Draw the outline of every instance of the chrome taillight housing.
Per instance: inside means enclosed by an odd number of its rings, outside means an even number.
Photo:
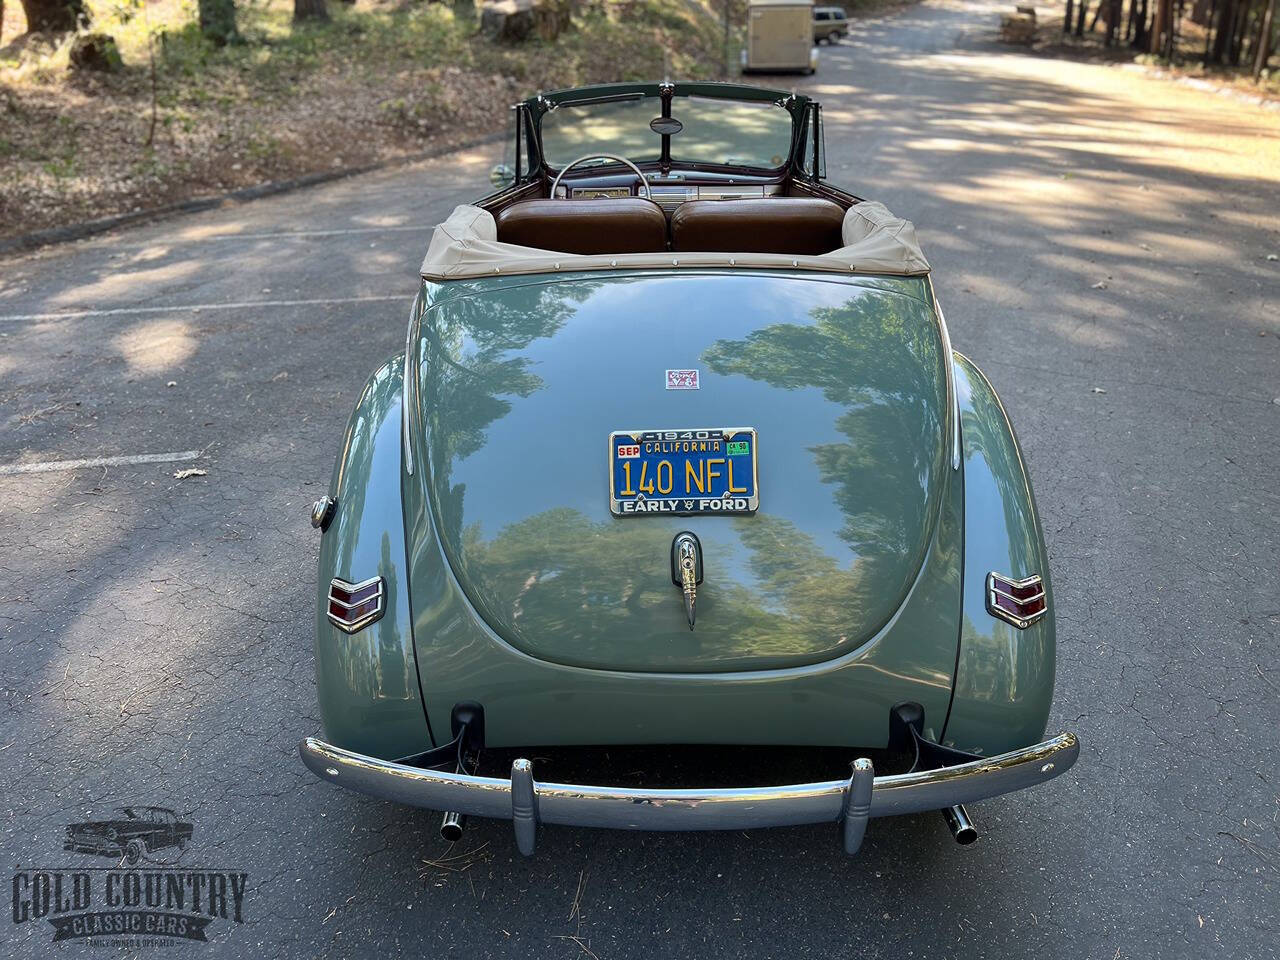
[[[1021,629],[1025,629],[1041,619],[1047,613],[1047,600],[1041,577],[1037,575],[1018,580],[990,571],[986,581],[987,609],[990,614]]]
[[[345,632],[354,633],[379,619],[385,611],[385,590],[383,577],[376,577],[354,584],[335,577],[331,581],[327,598],[328,604],[327,615],[330,622]]]

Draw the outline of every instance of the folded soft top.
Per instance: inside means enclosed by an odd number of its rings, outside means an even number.
[[[648,269],[667,267],[726,267],[811,270],[844,273],[906,275],[924,275],[930,270],[910,221],[894,217],[884,205],[876,202],[861,202],[847,210],[842,227],[843,246],[819,257],[760,253],[710,252],[662,252],[590,255],[569,254],[499,242],[494,217],[481,207],[458,205],[448,219],[436,227],[420,271],[426,279],[443,280],[495,275],[513,275],[623,268]]]

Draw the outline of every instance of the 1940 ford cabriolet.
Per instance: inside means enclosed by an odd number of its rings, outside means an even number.
[[[804,96],[743,86],[668,83],[599,86],[542,94],[515,106],[514,164],[495,169],[496,192],[456,211],[435,229],[423,265],[403,353],[373,373],[352,414],[328,493],[313,506],[312,523],[322,531],[315,665],[324,736],[299,745],[304,764],[332,784],[444,813],[443,836],[457,840],[466,814],[513,820],[518,849],[532,854],[538,823],[658,830],[738,829],[829,821],[840,824],[846,850],[858,850],[869,817],[940,810],[961,843],[977,837],[963,805],[1044,782],[1070,768],[1079,750],[1070,732],[1043,740],[1054,686],[1055,625],[1043,537],[1021,455],[1000,401],[976,366],[953,349],[912,224],[825,181],[821,106]],[[617,743],[849,747],[852,773],[841,779],[776,786],[664,789],[538,782],[528,759],[490,777],[476,770],[481,749]]]

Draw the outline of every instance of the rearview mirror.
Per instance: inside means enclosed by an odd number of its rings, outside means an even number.
[[[504,189],[512,185],[515,181],[515,174],[512,168],[505,164],[500,163],[494,166],[491,170],[489,176],[489,180],[492,186],[497,189]]]

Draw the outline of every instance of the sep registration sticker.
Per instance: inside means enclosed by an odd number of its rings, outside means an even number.
[[[756,429],[747,427],[641,431],[616,431],[610,435],[610,511],[616,516],[653,515],[751,514],[759,505]]]

